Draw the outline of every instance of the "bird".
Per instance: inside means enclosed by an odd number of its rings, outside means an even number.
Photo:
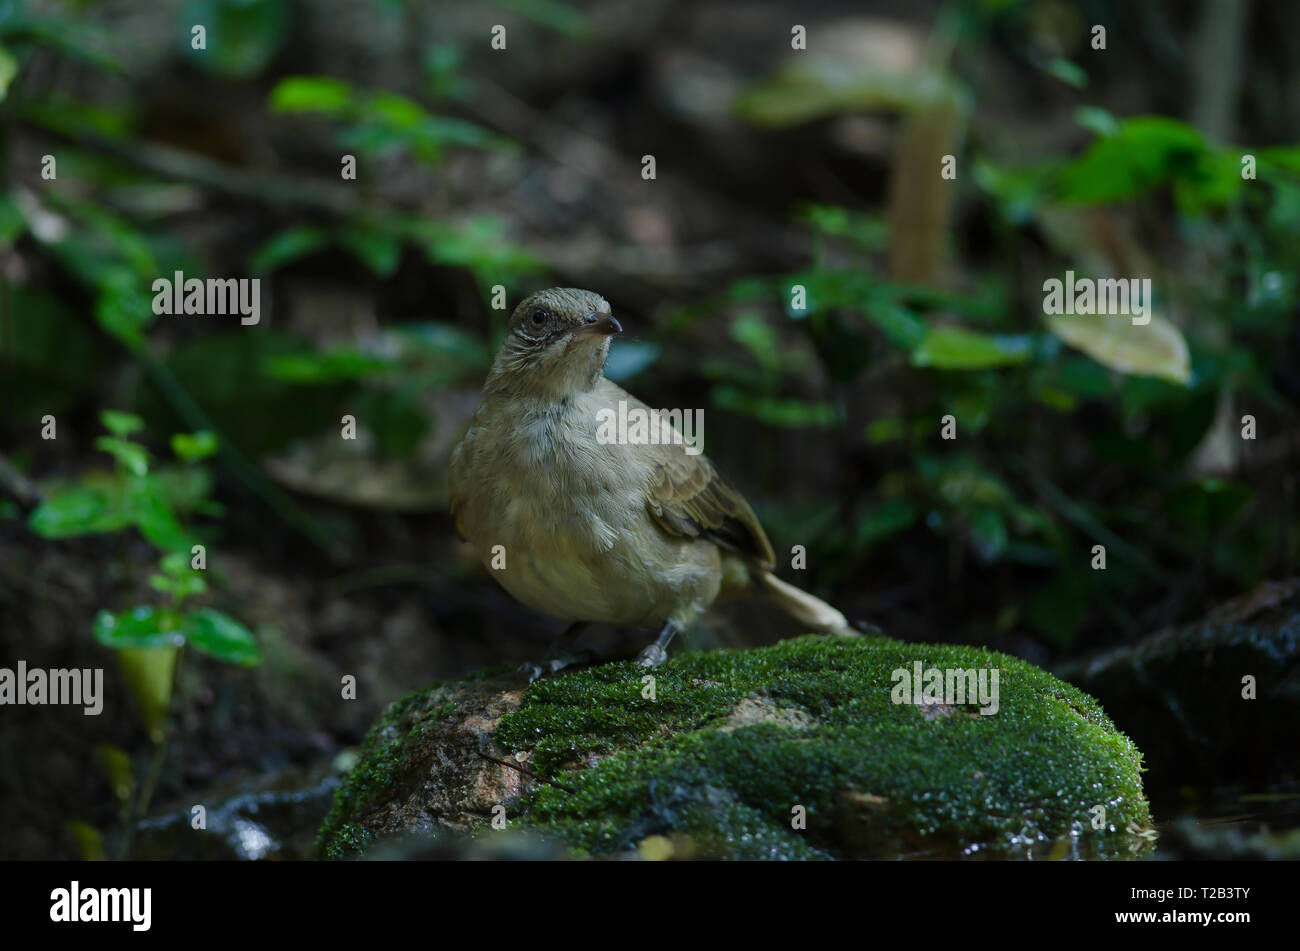
[[[666,660],[668,643],[716,602],[760,595],[814,631],[856,635],[839,610],[776,576],[773,547],[745,498],[720,475],[712,463],[673,426],[664,423],[659,441],[608,438],[599,428],[620,405],[650,413],[650,408],[603,375],[612,338],[624,331],[605,298],[589,290],[554,287],[530,294],[515,307],[484,385],[481,402],[450,459],[448,478],[450,507],[457,532],[510,595],[533,610],[569,622],[568,636],[593,623],[658,631],[656,638],[637,656],[637,664],[653,668]],[[561,668],[572,659],[556,655],[543,664],[524,664],[530,680]]]

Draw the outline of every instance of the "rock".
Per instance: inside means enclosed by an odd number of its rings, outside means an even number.
[[[394,704],[371,732],[317,839],[325,857],[355,856],[390,838],[491,842],[499,825],[578,855],[656,858],[865,858],[1058,855],[1121,858],[1150,848],[1150,812],[1140,784],[1141,755],[1090,696],[1021,660],[975,647],[907,644],[883,638],[805,636],[766,648],[675,654],[654,672],[622,661],[520,686],[507,671],[491,671],[417,691]],[[912,671],[917,660],[926,667],[997,671],[997,713],[982,716],[973,697],[952,697],[918,706],[894,687],[896,670]]]
[[[1159,632],[1132,644],[1058,667],[1054,673],[1098,697],[1118,725],[1130,734],[1144,752],[1152,784],[1163,788],[1183,784],[1204,785],[1207,777],[1231,777],[1234,782],[1275,782],[1286,776],[1295,777],[1300,757],[1300,665],[1300,579],[1268,582],[1218,608],[1200,622]],[[1254,677],[1255,700],[1243,698],[1245,676]]]

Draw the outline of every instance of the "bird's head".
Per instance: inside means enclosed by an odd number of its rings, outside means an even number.
[[[611,336],[622,331],[621,324],[611,315],[609,302],[594,292],[572,288],[551,288],[531,294],[517,306],[508,322],[506,336],[488,377],[488,388],[508,392],[560,399],[574,391],[589,389],[600,378],[608,353]]]

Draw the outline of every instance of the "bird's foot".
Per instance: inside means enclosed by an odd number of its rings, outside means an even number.
[[[652,643],[641,651],[638,656],[636,662],[639,666],[651,668],[656,667],[664,663],[667,658],[667,651],[656,643]]]
[[[669,621],[664,626],[656,640],[641,651],[637,658],[636,664],[645,667],[656,667],[667,661],[667,647],[679,629],[676,623]]]
[[[567,668],[590,662],[592,658],[591,653],[575,653],[554,656],[541,661],[530,661],[520,664],[516,670],[516,677],[530,684],[544,677],[553,675]]]

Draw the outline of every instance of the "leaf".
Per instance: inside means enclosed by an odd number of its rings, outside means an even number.
[[[1102,203],[1120,201],[1135,197],[1166,182],[1182,168],[1190,168],[1207,151],[1203,140],[1196,128],[1166,117],[1148,116],[1125,119],[1117,134],[1096,139],[1084,154],[1061,169],[1058,180],[1059,193],[1066,201],[1084,203]]]
[[[95,310],[95,319],[104,330],[133,352],[140,350],[144,344],[143,332],[155,319],[151,297],[140,288],[136,279],[129,270],[118,268],[112,270],[106,278],[100,281]]]
[[[341,348],[321,353],[308,353],[271,356],[263,361],[264,373],[275,379],[297,384],[319,384],[366,378],[394,370],[397,366],[392,360],[361,352],[353,348]]]
[[[103,609],[96,615],[93,625],[93,634],[99,643],[114,649],[128,648],[155,649],[166,647],[178,647],[184,643],[181,615],[174,611],[162,609],[149,605],[142,605],[125,612],[113,612]]]
[[[6,47],[0,44],[0,103],[7,97],[9,87],[19,68],[19,62]]]
[[[9,247],[25,232],[27,227],[26,220],[21,210],[11,196],[3,193],[0,197],[0,247]]]
[[[281,231],[258,247],[249,257],[248,266],[253,273],[262,274],[275,270],[303,257],[307,256],[325,246],[329,239],[327,233],[321,228],[309,226],[300,226]]]
[[[730,337],[747,349],[762,369],[768,374],[779,374],[781,365],[780,343],[777,333],[761,316],[751,313],[746,313],[733,321],[730,326]]]
[[[120,496],[100,486],[79,486],[66,489],[46,498],[29,516],[28,527],[42,538],[59,539],[83,535],[117,531],[131,523],[131,514],[122,506]]]
[[[173,434],[170,441],[172,449],[176,456],[187,462],[195,462],[211,456],[218,450],[218,441],[215,433],[207,430],[202,430],[192,434],[180,433]]]
[[[148,473],[148,453],[143,447],[136,443],[126,439],[105,436],[96,438],[93,444],[95,448],[110,454],[127,471],[136,476],[142,476]]]
[[[1078,124],[1098,136],[1107,137],[1117,135],[1121,130],[1121,125],[1111,112],[1100,107],[1084,105],[1077,108],[1075,112],[1075,119]]]
[[[141,532],[152,544],[165,551],[191,550],[192,538],[185,532],[167,501],[155,489],[153,480],[144,479],[129,487],[129,506],[134,521]]]
[[[118,650],[118,662],[151,741],[157,746],[164,742],[173,684],[173,676],[179,647],[169,646],[155,649],[124,647]]]
[[[1046,64],[1045,71],[1050,75],[1075,88],[1080,89],[1086,88],[1088,83],[1088,75],[1082,67],[1067,59],[1060,57],[1054,57]]]
[[[947,370],[977,370],[1019,364],[1028,360],[1032,352],[1032,338],[1028,336],[988,335],[958,327],[946,326],[931,329],[912,353],[910,361],[912,365]]]
[[[187,615],[185,621],[185,636],[189,643],[197,649],[226,662],[243,666],[255,666],[262,662],[262,655],[253,634],[236,620],[218,611],[210,609],[201,609]]]
[[[911,527],[918,519],[921,513],[918,507],[911,502],[901,499],[892,499],[884,502],[870,511],[858,522],[854,539],[857,547],[865,547]]]
[[[353,91],[351,86],[343,80],[325,76],[292,76],[282,80],[273,88],[268,101],[273,112],[317,112],[335,116],[345,113],[353,104]]]
[[[1048,328],[1065,342],[1087,354],[1102,365],[1126,374],[1153,377],[1188,386],[1191,379],[1191,367],[1187,343],[1178,328],[1159,314],[1149,313],[1149,323],[1137,326],[1127,317],[1102,315],[1044,316]]]
[[[978,558],[985,563],[996,561],[1006,548],[1008,541],[1008,532],[1004,520],[996,510],[989,508],[981,508],[970,521],[970,542]]]
[[[400,238],[377,228],[363,227],[354,227],[341,231],[337,237],[338,242],[357,257],[375,274],[380,277],[388,277],[395,273],[400,262],[402,243]]]
[[[886,300],[881,300],[867,306],[864,312],[866,316],[884,335],[894,345],[910,350],[918,346],[925,338],[929,331],[926,323],[909,308]]]
[[[114,410],[103,410],[100,414],[101,421],[105,427],[113,436],[124,437],[144,429],[145,425],[144,420],[136,415]]]
[[[196,572],[191,572],[175,578],[157,572],[149,576],[148,583],[153,589],[172,595],[174,605],[178,604],[186,598],[196,594],[204,593],[207,589],[207,582]]]
[[[844,238],[858,245],[862,250],[872,252],[884,250],[888,247],[889,235],[889,222],[883,214],[869,214],[837,206],[808,203],[801,207],[799,216],[815,230],[824,234]]]

